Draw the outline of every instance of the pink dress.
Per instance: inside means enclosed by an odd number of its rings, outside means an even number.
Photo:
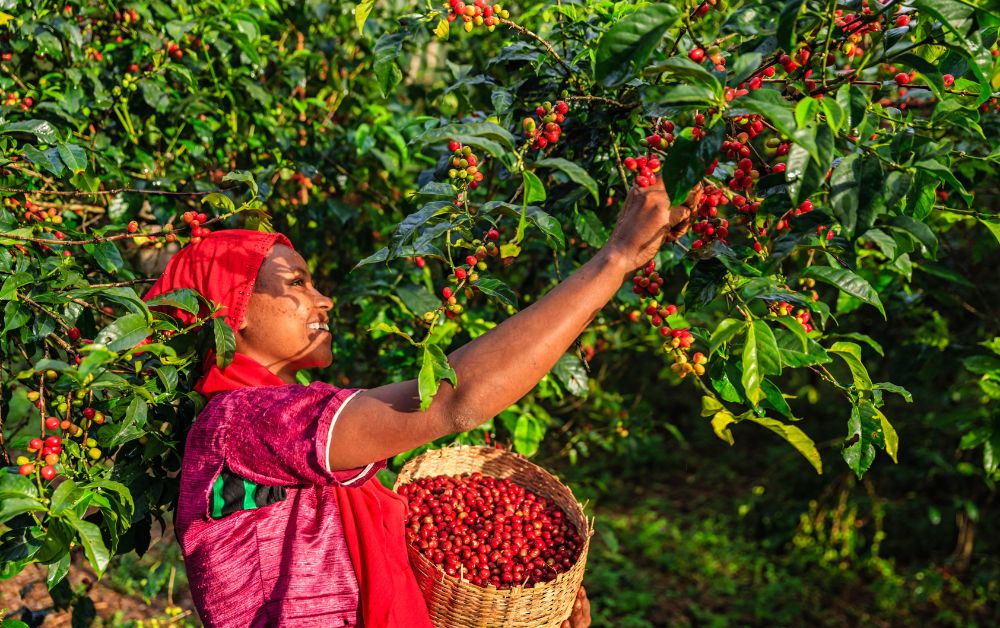
[[[331,472],[327,465],[330,434],[341,409],[357,391],[315,382],[308,386],[294,385],[248,388],[217,394],[200,413],[188,435],[181,474],[181,493],[175,523],[196,608],[206,626],[353,626],[359,623],[359,587],[344,537],[340,512],[332,486],[359,486],[373,478],[384,462],[349,471]]]

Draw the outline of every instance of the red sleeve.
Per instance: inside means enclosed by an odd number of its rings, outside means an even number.
[[[231,472],[252,481],[263,485],[286,486],[308,484],[339,484],[358,487],[371,479],[377,471],[385,466],[385,460],[363,468],[332,472],[328,468],[329,441],[333,425],[340,411],[359,389],[341,389],[322,383],[314,383],[308,386],[295,385],[247,389],[231,393],[225,401],[231,405],[222,455]]]

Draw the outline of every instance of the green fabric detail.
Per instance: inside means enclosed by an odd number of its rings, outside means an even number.
[[[212,507],[211,511],[212,517],[218,519],[222,517],[225,504],[223,496],[223,488],[224,482],[223,475],[220,473],[213,485],[212,494]]]
[[[254,509],[258,507],[255,497],[257,486],[256,484],[245,479],[243,479],[244,494],[243,505],[243,510]]]

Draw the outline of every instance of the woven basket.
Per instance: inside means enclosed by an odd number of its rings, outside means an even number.
[[[483,587],[449,575],[408,543],[409,559],[434,624],[439,628],[480,628],[491,627],[530,628],[557,627],[570,616],[575,599],[583,579],[592,527],[571,491],[554,476],[515,453],[488,447],[458,446],[429,451],[405,464],[395,481],[394,490],[421,477],[480,472],[484,475],[506,479],[551,500],[565,512],[568,521],[575,526],[583,541],[580,554],[575,564],[552,581],[534,584],[531,588],[516,586],[509,589],[498,589],[491,585]]]

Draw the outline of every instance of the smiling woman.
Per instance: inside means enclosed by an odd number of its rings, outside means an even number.
[[[339,389],[318,381],[306,387],[295,382],[298,370],[331,365],[330,298],[316,290],[306,263],[283,235],[237,230],[215,232],[177,254],[146,298],[183,288],[195,289],[222,308],[218,312],[236,332],[236,351],[231,363],[221,368],[210,354],[196,389],[210,399],[188,434],[183,460],[181,490],[175,525],[184,556],[194,601],[206,626],[305,625],[430,626],[427,610],[408,563],[404,532],[407,501],[371,479],[390,457],[452,433],[472,429],[502,411],[533,388],[620,287],[626,274],[649,261],[665,240],[681,236],[699,192],[673,209],[660,183],[629,193],[616,229],[603,249],[542,299],[448,356],[462,385],[442,388],[426,410],[421,410],[415,379],[364,390]],[[566,627],[584,627],[590,624],[589,603],[582,588]]]
[[[261,266],[247,312],[236,332],[237,345],[241,353],[257,361],[288,384],[295,383],[295,372],[303,369],[329,366],[333,360],[328,315],[333,303],[330,298],[320,293],[313,284],[310,273],[303,258],[289,246],[278,243],[273,247]]]

